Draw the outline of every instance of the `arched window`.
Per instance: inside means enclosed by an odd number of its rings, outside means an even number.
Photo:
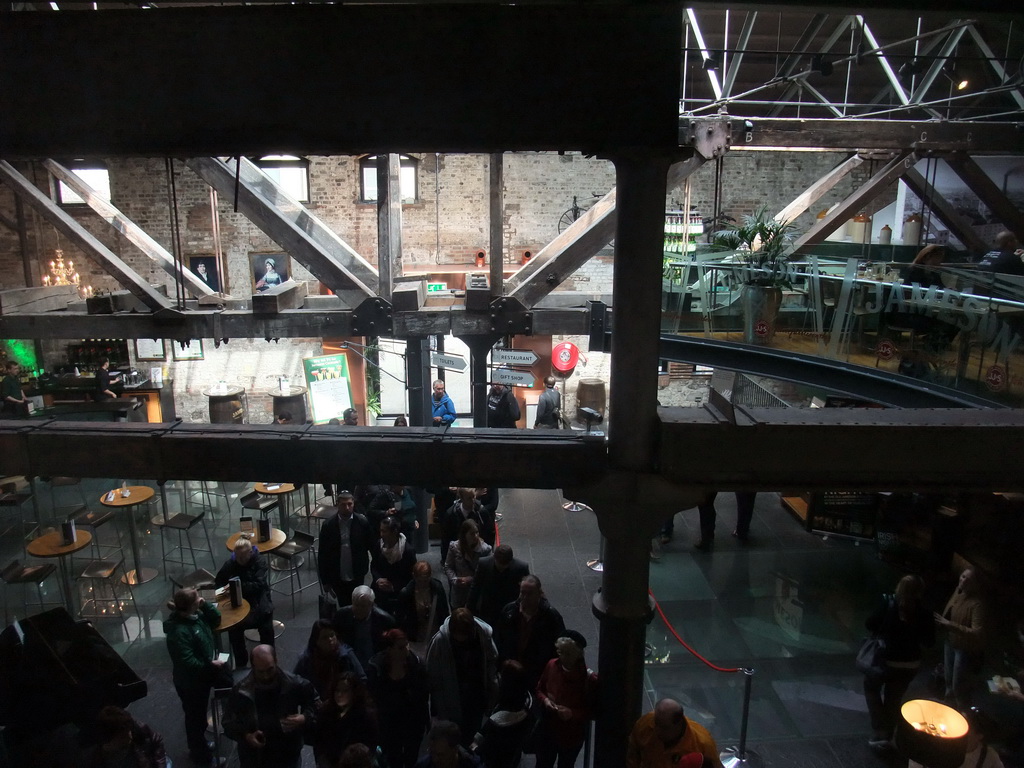
[[[400,185],[402,202],[406,204],[416,203],[418,199],[418,160],[405,155],[400,155]],[[360,159],[360,201],[366,203],[374,203],[378,200],[377,181],[377,156],[368,156]]]
[[[303,158],[286,155],[267,155],[253,159],[254,163],[288,193],[292,197],[300,202],[309,202],[309,161]]]

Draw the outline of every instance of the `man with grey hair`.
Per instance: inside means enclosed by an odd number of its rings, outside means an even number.
[[[352,591],[352,605],[339,609],[334,620],[335,627],[339,637],[353,649],[360,662],[365,668],[376,653],[385,650],[384,634],[396,626],[396,621],[392,615],[375,605],[375,597],[371,588],[361,584]]]

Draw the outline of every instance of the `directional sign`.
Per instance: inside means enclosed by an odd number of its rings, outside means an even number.
[[[539,359],[536,353],[531,350],[507,349],[492,349],[491,354],[492,363],[497,364],[522,365],[531,365]]]
[[[532,387],[534,380],[533,374],[529,372],[518,371],[506,369],[497,369],[492,371],[489,381],[514,386]]]
[[[432,352],[430,360],[432,366],[453,370],[457,372],[464,372],[468,365],[465,359],[456,355]]]

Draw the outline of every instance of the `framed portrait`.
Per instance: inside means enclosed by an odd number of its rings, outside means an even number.
[[[164,339],[135,339],[135,355],[137,360],[142,361],[166,361],[166,351]]]
[[[283,253],[266,253],[262,254],[250,254],[251,266],[253,278],[253,289],[255,293],[262,293],[288,280],[290,276],[290,259],[288,255]]]
[[[217,260],[215,256],[190,256],[188,264],[189,270],[210,287],[214,291],[221,292],[221,281],[218,269]]]
[[[202,340],[193,339],[188,346],[183,349],[178,341],[172,342],[173,356],[173,361],[198,360],[204,360]]]

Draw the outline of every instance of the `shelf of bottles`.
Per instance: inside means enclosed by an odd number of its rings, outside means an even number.
[[[68,365],[77,367],[80,372],[95,371],[104,357],[110,360],[110,370],[115,370],[120,366],[129,364],[130,360],[127,341],[122,339],[85,339],[80,342],[68,344]]]
[[[664,252],[681,255],[695,252],[697,248],[697,240],[703,232],[703,221],[699,212],[693,210],[689,212],[681,211],[666,211],[665,215],[664,236]]]

